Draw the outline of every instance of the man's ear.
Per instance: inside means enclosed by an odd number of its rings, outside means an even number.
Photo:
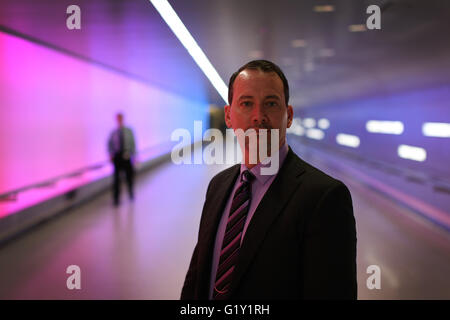
[[[232,128],[231,121],[231,114],[230,116],[231,109],[230,111],[231,107],[232,106],[226,105],[224,108],[225,118],[225,122],[228,128]]]
[[[287,110],[287,127],[288,129],[291,125],[293,121],[293,107],[290,105],[288,105]]]

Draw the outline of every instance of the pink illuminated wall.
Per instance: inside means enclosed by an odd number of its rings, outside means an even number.
[[[134,129],[137,140],[137,149],[140,150],[169,141],[171,132],[177,128],[192,129],[194,120],[206,120],[207,99],[195,101],[144,83],[136,81],[120,74],[10,35],[0,32],[0,194],[18,188],[76,170],[107,159],[106,141],[115,124],[114,114],[119,110],[125,112],[125,121]]]

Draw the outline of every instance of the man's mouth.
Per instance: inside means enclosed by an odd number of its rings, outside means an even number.
[[[248,128],[250,129],[246,129],[248,130],[252,129],[256,131],[255,132],[259,135],[260,134],[260,130],[265,130],[269,135],[270,133],[271,128]]]

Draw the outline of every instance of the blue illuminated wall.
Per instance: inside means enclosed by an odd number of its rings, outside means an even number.
[[[388,96],[381,96],[302,109],[295,114],[301,118],[310,117],[316,119],[325,118],[330,121],[330,127],[324,131],[326,136],[320,141],[309,140],[313,143],[337,147],[352,153],[360,155],[367,159],[382,161],[398,167],[405,167],[432,176],[450,180],[450,138],[423,136],[422,125],[426,122],[441,122],[450,123],[450,84],[438,87],[406,92]],[[399,135],[371,133],[366,130],[366,123],[370,120],[378,120],[401,121],[404,125],[404,132]],[[420,162],[400,158],[397,153],[397,149],[400,144],[404,144],[424,148],[427,154],[426,161]],[[336,136],[339,132],[359,136],[360,144],[358,148],[352,148],[336,144]]]
[[[450,120],[450,85],[443,85],[438,87],[422,89],[385,96],[380,96],[301,109],[294,116],[300,118],[300,123],[295,133],[291,138],[313,148],[323,159],[338,167],[349,176],[416,212],[446,230],[450,230],[450,137],[448,137],[448,129],[442,129],[437,136],[425,136],[422,128],[424,123],[441,123],[448,127]],[[403,123],[403,132],[399,134],[376,133],[367,131],[366,125],[369,120],[384,121],[397,121]],[[422,155],[426,152],[426,157],[411,156],[415,160],[400,157],[398,149],[402,145],[419,148]],[[338,134],[345,134],[352,138],[339,144],[336,139]],[[328,119],[329,127],[319,125],[319,119]],[[315,123],[314,127],[307,129]]]

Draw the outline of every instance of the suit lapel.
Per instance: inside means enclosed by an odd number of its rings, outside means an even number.
[[[209,290],[208,286],[210,281],[211,269],[213,255],[213,251],[217,230],[224,208],[229,197],[240,170],[240,163],[230,168],[230,171],[222,180],[217,188],[211,195],[210,203],[204,218],[205,220],[204,224],[205,228],[198,243],[202,245],[199,249],[199,266],[201,266],[199,273],[202,277],[200,292],[205,293],[205,290]]]
[[[241,279],[252,260],[265,237],[271,225],[280,213],[289,200],[301,181],[300,177],[305,170],[302,165],[299,159],[289,147],[289,151],[283,164],[275,179],[260,202],[254,214],[246,232],[239,254],[239,261],[236,266],[233,277],[234,277],[231,290],[233,291],[238,285]]]

